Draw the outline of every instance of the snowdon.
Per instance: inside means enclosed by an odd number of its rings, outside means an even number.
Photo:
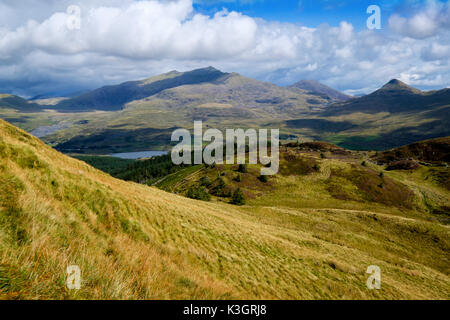
[[[261,170],[261,175],[273,175],[277,173],[279,168],[279,129],[270,129],[270,144],[269,142],[268,129],[259,129],[258,132],[254,129],[225,129],[225,149],[224,146],[224,135],[219,129],[208,129],[203,134],[203,128],[202,121],[194,121],[194,136],[193,140],[189,130],[185,129],[177,129],[172,133],[171,142],[180,141],[171,151],[172,162],[176,165],[185,164],[200,164],[204,163],[209,165],[226,163],[227,164],[246,164],[246,148],[248,145],[248,164],[257,164],[259,159],[259,163],[265,166]],[[204,142],[210,142],[207,146],[203,148]],[[270,145],[270,155],[268,151],[268,145]]]

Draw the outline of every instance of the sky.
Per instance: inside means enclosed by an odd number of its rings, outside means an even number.
[[[396,78],[426,91],[450,86],[450,0],[372,0],[368,1],[306,0],[287,1],[263,0],[158,0],[148,1],[124,0],[0,0],[0,93],[12,93],[27,97],[39,95],[64,95],[126,81],[142,79],[173,70],[185,71],[208,66],[213,66],[225,72],[237,72],[245,76],[282,85],[289,85],[304,79],[313,79],[350,94],[364,94],[375,90],[391,79]],[[380,29],[369,29],[366,22],[373,14],[366,11],[371,4],[380,7]]]

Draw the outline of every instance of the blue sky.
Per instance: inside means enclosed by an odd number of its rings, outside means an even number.
[[[424,0],[341,0],[250,0],[230,1],[197,0],[195,4],[196,9],[206,14],[212,14],[224,8],[235,11],[254,17],[259,17],[266,20],[283,22],[296,23],[310,27],[316,27],[321,24],[326,23],[333,25],[338,25],[342,20],[352,23],[357,30],[365,28],[367,17],[366,10],[369,5],[378,5],[382,11],[382,16],[387,17],[394,13],[398,12],[407,15],[409,11],[424,4]],[[385,26],[387,22],[386,19],[382,19],[382,24]]]

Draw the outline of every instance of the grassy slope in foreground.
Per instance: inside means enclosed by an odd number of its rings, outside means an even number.
[[[58,153],[23,131],[0,120],[0,298],[149,299],[296,298],[449,298],[448,255],[448,228],[438,224],[416,219],[357,211],[251,207],[237,208],[226,204],[197,202],[149,187],[114,179],[82,162]],[[81,267],[83,281],[81,291],[68,291],[65,286],[65,268],[73,263]],[[367,265],[380,265],[382,272],[382,290],[368,290],[365,285]]]

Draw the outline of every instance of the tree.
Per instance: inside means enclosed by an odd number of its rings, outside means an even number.
[[[241,189],[239,188],[237,188],[233,193],[231,201],[232,204],[239,205],[244,205],[245,203],[245,197]]]

